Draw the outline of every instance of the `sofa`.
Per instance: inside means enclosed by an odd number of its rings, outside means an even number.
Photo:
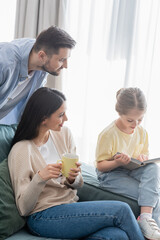
[[[11,184],[8,168],[7,157],[10,150],[10,146],[11,142],[16,130],[17,125],[0,125],[0,192],[1,190],[0,199],[0,240],[5,240],[3,239],[12,240],[45,240],[50,238],[37,237],[30,234],[27,228],[26,223],[26,219],[20,216],[16,207],[14,199],[14,195]],[[82,173],[84,181],[84,184],[82,188],[78,190],[79,201],[107,200],[117,200],[125,202],[129,204],[132,210],[136,217],[139,215],[140,210],[138,205],[136,201],[120,195],[112,193],[102,188],[100,188],[99,183],[96,177],[96,173],[94,167],[82,162]]]

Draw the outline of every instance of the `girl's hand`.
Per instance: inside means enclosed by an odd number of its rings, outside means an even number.
[[[114,159],[118,164],[120,166],[127,165],[131,160],[131,159],[128,155],[121,153],[120,154],[116,154],[114,157]]]
[[[38,172],[40,176],[43,180],[48,180],[54,178],[58,178],[61,172],[62,166],[62,164],[61,163],[57,163],[55,164],[49,164],[44,168]]]
[[[69,173],[69,177],[67,177],[68,182],[71,184],[75,181],[76,177],[80,174],[78,173],[81,172],[80,165],[81,167],[81,164],[77,162],[77,164],[76,162],[77,168],[71,168]]]
[[[139,155],[137,159],[142,162],[146,160],[148,160],[148,156],[143,154]]]

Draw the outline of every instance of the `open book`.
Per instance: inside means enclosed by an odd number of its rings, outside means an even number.
[[[150,163],[156,163],[160,162],[160,156],[159,158],[155,158],[147,160],[146,160],[142,162],[134,158],[131,158],[130,164],[129,162],[128,164],[123,166],[125,168],[131,170],[138,168]],[[120,154],[118,151],[117,154]]]

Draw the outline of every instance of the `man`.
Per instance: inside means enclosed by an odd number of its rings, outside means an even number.
[[[67,68],[67,60],[69,56],[70,58],[71,49],[75,46],[76,42],[72,39],[70,35],[60,28],[51,26],[47,29],[41,32],[38,36],[36,40],[27,38],[17,39],[9,43],[0,43],[0,124],[9,124],[18,123],[24,108],[28,100],[34,91],[41,87],[45,85],[47,74],[49,73],[53,75],[58,76],[63,68]]]

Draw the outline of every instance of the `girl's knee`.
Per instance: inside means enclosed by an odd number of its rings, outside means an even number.
[[[155,163],[149,163],[151,164],[147,164],[145,167],[145,169],[147,169],[151,175],[152,174],[154,175],[152,176],[159,177],[160,177],[160,167]]]

